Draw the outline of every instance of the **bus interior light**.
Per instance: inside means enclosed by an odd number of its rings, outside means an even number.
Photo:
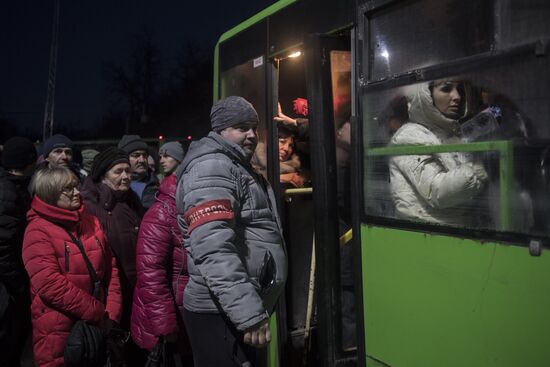
[[[279,62],[290,58],[296,58],[302,55],[302,52],[300,51],[292,51],[292,52],[283,57],[276,57],[275,60]]]
[[[296,51],[292,53],[287,56],[289,58],[296,58],[302,55],[302,52],[300,51]]]

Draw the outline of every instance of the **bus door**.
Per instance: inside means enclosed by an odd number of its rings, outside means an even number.
[[[273,108],[275,115],[271,132],[273,136],[271,140],[274,151],[271,155],[278,164],[272,164],[278,170],[272,180],[274,189],[278,194],[285,238],[288,262],[288,275],[286,289],[278,308],[278,326],[280,345],[280,353],[284,359],[282,365],[301,365],[305,362],[313,362],[310,357],[316,355],[311,343],[312,336],[315,331],[315,319],[313,299],[313,289],[309,284],[314,274],[315,260],[312,256],[313,242],[313,208],[311,178],[309,135],[306,126],[308,119],[304,59],[299,47],[287,51],[273,59],[274,71],[273,82]]]
[[[305,70],[308,100],[310,148],[313,190],[314,228],[316,265],[315,290],[317,317],[317,344],[320,366],[356,365],[357,345],[355,275],[353,261],[351,222],[351,196],[350,175],[351,157],[352,65],[351,39],[349,30],[337,36],[327,36],[311,35],[306,38],[305,47]]]

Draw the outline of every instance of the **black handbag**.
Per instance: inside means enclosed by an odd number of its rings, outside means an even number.
[[[149,355],[146,363],[143,367],[183,367],[180,355],[175,349],[174,345],[170,343],[164,343],[161,337],[157,343],[153,348]]]
[[[78,320],[72,328],[66,343],[64,350],[64,367],[103,367],[108,363],[107,340],[107,335],[101,328],[89,324],[83,320]],[[71,239],[78,247],[82,255],[93,283],[93,288],[91,293],[95,298],[99,299],[100,295],[101,283],[89,259],[86,254],[80,239],[76,239],[67,229],[67,232]]]
[[[73,327],[65,345],[64,354],[64,366],[69,367],[75,367],[79,366],[88,367],[104,367],[107,361],[107,353],[106,336],[103,330],[96,326],[88,324],[83,320],[78,320]]]

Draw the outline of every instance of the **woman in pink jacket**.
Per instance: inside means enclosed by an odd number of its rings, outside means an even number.
[[[183,245],[183,239],[177,224],[175,195],[176,191],[176,174],[171,174],[165,178],[161,184],[155,201],[142,220],[138,237],[136,265],[137,275],[137,282],[134,294],[131,322],[131,336],[139,347],[151,350],[161,337],[166,342],[176,342],[181,355],[190,355],[190,347],[182,320],[183,300],[183,292],[188,280],[188,276],[186,260],[186,251]]]
[[[34,194],[30,210],[27,215],[28,222],[23,243],[22,255],[25,267],[30,279],[34,358],[38,367],[47,367],[62,366],[64,362],[64,348],[71,329],[77,320],[84,320],[91,324],[107,329],[120,320],[122,299],[117,269],[98,219],[84,211],[78,188],[79,182],[75,175],[67,168],[57,167],[44,169],[36,172],[31,186]],[[78,246],[74,242],[72,237],[79,240],[102,285],[99,290],[98,299],[92,295],[93,284],[85,261]]]

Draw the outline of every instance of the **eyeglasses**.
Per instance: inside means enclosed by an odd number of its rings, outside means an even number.
[[[75,194],[75,192],[79,193],[79,186],[77,185],[67,185],[69,186],[65,186],[62,190],[62,193],[68,196],[71,196]]]

